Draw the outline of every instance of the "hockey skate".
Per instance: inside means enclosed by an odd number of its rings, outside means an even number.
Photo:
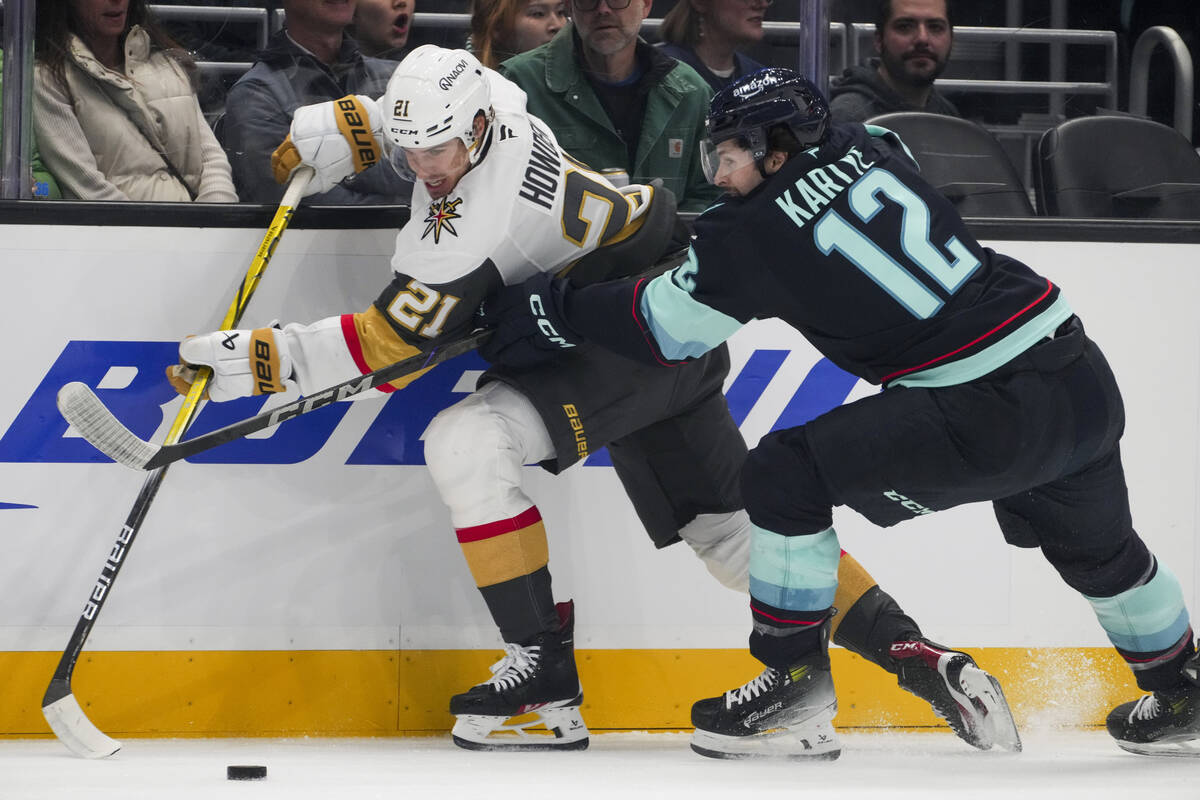
[[[1200,688],[1190,682],[1176,688],[1155,691],[1136,700],[1119,705],[1110,712],[1106,721],[1107,729],[1122,749],[1137,754],[1200,757]]]
[[[573,654],[573,603],[558,603],[559,631],[540,633],[523,644],[505,644],[505,657],[490,668],[493,674],[489,680],[451,698],[450,711],[458,718],[452,730],[453,741],[461,747],[474,750],[580,750],[588,747],[588,731],[579,712],[583,697]]]
[[[889,653],[899,664],[898,682],[900,687],[929,702],[938,716],[946,720],[955,734],[972,746],[984,750],[997,746],[1007,751],[1020,752],[1021,744],[1016,725],[999,682],[979,667],[969,655],[922,640],[893,642]]]
[[[690,747],[701,755],[714,758],[779,757],[799,759],[830,760],[837,759],[841,751],[840,740],[831,722],[837,711],[837,701],[828,664],[822,657],[795,665],[784,671],[767,668],[757,677],[741,687],[728,691],[722,696],[700,700],[692,707],[692,722],[695,727]]]

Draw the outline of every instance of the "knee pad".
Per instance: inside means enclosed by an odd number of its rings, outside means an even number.
[[[693,550],[711,574],[724,586],[743,593],[749,593],[750,522],[745,512],[741,510],[727,514],[700,514],[678,531],[679,535]]]
[[[802,426],[769,434],[749,454],[741,473],[741,489],[747,512],[755,525],[783,535],[806,535],[820,532],[832,527],[832,499],[819,475]]]
[[[514,516],[530,506],[531,502],[521,488],[521,467],[529,460],[540,460],[554,453],[549,437],[536,412],[525,398],[508,389],[509,397],[489,387],[502,385],[490,384],[436,415],[425,433],[425,459],[440,495],[451,511],[452,521],[456,528],[468,527]]]

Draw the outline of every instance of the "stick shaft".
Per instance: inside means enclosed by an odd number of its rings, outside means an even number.
[[[492,333],[488,330],[475,332],[463,338],[448,343],[292,402],[185,441],[163,445],[145,465],[143,469],[164,469],[170,464],[308,413],[331,403],[357,395],[384,384],[475,349]]]
[[[59,661],[43,699],[43,709],[71,694],[71,680],[76,662],[123,565],[127,559],[129,551],[167,472],[167,466],[152,470],[146,477],[80,617]],[[309,181],[313,174],[311,168],[303,167],[294,174],[264,238],[222,322],[222,331],[235,327],[244,313]],[[165,441],[177,442],[194,419],[199,402],[211,376],[211,370],[205,369],[198,375],[173,423]],[[61,739],[71,747],[71,741],[57,729],[63,724],[60,719],[51,724]]]

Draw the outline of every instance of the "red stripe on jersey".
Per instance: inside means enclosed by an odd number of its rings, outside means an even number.
[[[540,513],[535,505],[525,511],[512,518],[470,527],[456,529],[456,534],[460,544],[483,540],[520,530],[528,527],[542,520]]]
[[[345,342],[352,358],[360,373],[365,375],[373,371],[366,361],[354,321],[354,314],[344,314],[339,318]],[[390,393],[396,390],[392,385],[385,383],[375,387],[379,392]]]
[[[653,334],[647,326],[643,325],[638,310],[644,286],[648,285],[648,278],[642,278],[637,281],[634,288],[632,305],[630,311],[635,323],[654,359],[661,366],[676,366],[682,362],[674,362],[666,360],[662,355]]]
[[[1044,293],[1035,300],[1011,316],[999,325],[960,347],[943,355],[916,366],[898,371],[883,377],[880,383],[885,384],[889,381],[900,376],[927,368],[939,362],[952,357],[964,350],[968,349],[1005,328],[1040,303],[1051,293],[1054,288],[1053,284],[1047,279],[1047,287]]]

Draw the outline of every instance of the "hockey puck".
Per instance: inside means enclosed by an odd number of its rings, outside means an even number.
[[[258,780],[265,779],[267,775],[267,770],[266,766],[258,765],[229,765],[227,768],[227,780]]]

